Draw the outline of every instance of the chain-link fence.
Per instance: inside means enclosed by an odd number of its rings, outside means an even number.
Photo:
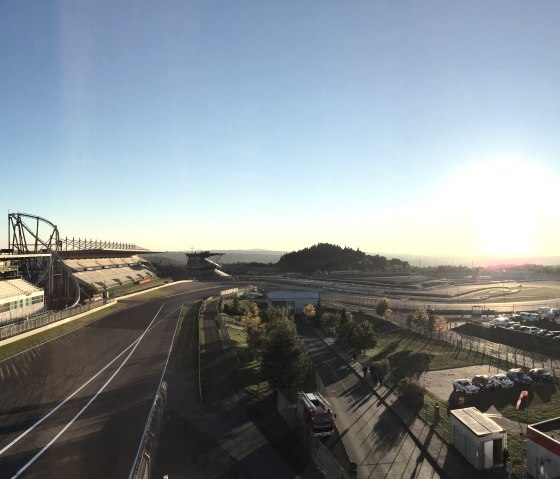
[[[340,464],[332,455],[319,438],[313,436],[309,427],[303,421],[298,412],[297,403],[292,403],[278,390],[277,399],[277,409],[279,413],[285,420],[291,429],[295,432],[301,443],[309,454],[315,465],[322,473],[326,479],[349,479],[349,474],[342,468]]]
[[[154,477],[152,467],[153,463],[152,458],[155,454],[157,450],[157,445],[160,431],[162,426],[165,408],[167,401],[167,383],[163,380],[154,401],[139,450],[131,473],[128,479],[150,479]]]
[[[483,356],[490,356],[496,358],[499,364],[503,364],[503,369],[508,369],[518,365],[527,368],[543,367],[549,369],[557,378],[560,374],[560,361],[540,353],[528,351],[503,344],[490,341],[474,336],[448,329],[446,331],[430,333],[420,329],[417,332],[446,342],[455,347],[478,353]],[[352,295],[332,294],[328,293],[321,296],[323,304],[341,304],[355,306],[363,306],[374,309],[377,298],[362,297]],[[421,303],[409,302],[407,308],[398,311],[392,300],[391,305],[392,312],[386,319],[402,328],[406,328],[406,313],[428,305]],[[445,314],[438,305],[437,314]]]
[[[512,304],[504,303],[499,305],[493,304],[491,309],[485,305],[463,301],[464,302],[437,303],[437,313],[445,315],[470,316],[473,311],[473,306],[480,309],[481,314],[485,315],[506,314],[512,314],[524,311],[529,312],[537,312],[539,304],[531,303],[524,304],[520,303]],[[373,308],[381,296],[374,295],[370,296],[363,294],[348,294],[328,292],[323,292],[321,296],[322,301],[337,302],[343,302],[357,306]],[[415,299],[405,299],[395,298],[388,296],[391,303],[391,310],[404,314],[415,311],[421,308],[426,309],[433,306],[438,300],[437,298]],[[557,303],[553,306],[560,309],[560,307]]]
[[[116,300],[113,299],[109,300],[102,300],[81,305],[61,311],[50,311],[40,314],[28,317],[23,320],[0,327],[0,341],[47,325],[48,325],[75,315],[83,313],[97,308],[105,304],[114,302]]]

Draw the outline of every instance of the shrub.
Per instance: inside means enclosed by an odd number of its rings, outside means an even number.
[[[416,380],[411,378],[405,377],[399,381],[397,390],[398,394],[405,404],[411,408],[416,411],[422,408],[424,401],[424,390],[422,386]]]

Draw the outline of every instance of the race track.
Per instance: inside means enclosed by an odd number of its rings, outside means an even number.
[[[100,319],[84,327],[0,362],[0,478],[29,478],[125,478],[129,476],[141,439],[151,405],[165,367],[182,305],[187,305],[220,289],[218,284],[187,283],[170,287],[168,297],[138,304]]]

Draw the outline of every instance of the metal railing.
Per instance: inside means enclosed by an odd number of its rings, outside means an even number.
[[[164,413],[167,401],[167,383],[163,380],[155,397],[144,433],[143,437],[135,465],[130,474],[129,479],[149,479],[153,476],[152,469],[152,456],[157,450],[157,445],[163,421]]]
[[[74,315],[80,314],[97,308],[105,304],[114,302],[116,300],[113,299],[109,300],[102,300],[77,306],[60,311],[50,311],[37,315],[28,317],[20,321],[5,325],[0,327],[0,340],[4,340],[35,329],[51,324]]]

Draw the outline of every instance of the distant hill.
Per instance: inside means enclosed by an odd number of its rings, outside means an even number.
[[[386,257],[378,255],[372,256],[361,251],[346,247],[342,249],[340,246],[327,243],[321,243],[298,251],[287,253],[281,257],[278,263],[278,267],[285,272],[291,272],[312,273],[316,271],[328,271],[326,272],[351,270],[356,271],[398,271],[407,270],[409,266],[408,262],[397,259],[387,260]]]

